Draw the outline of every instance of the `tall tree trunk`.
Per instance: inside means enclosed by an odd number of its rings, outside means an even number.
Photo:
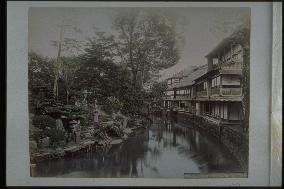
[[[66,93],[66,103],[68,106],[69,100],[69,90],[67,88]]]
[[[141,76],[141,84],[140,82],[141,89],[143,87],[145,74],[145,64],[143,61],[142,65]]]
[[[60,37],[58,45],[58,50],[56,63],[55,70],[56,68],[55,73],[54,87],[54,91],[53,91],[56,98],[57,100],[58,96],[58,84],[59,72],[61,68],[61,64],[60,60],[61,54],[62,45],[63,35],[63,26],[61,26],[60,31]]]
[[[54,81],[53,92],[55,98],[57,99],[57,93],[58,79],[58,75],[59,74],[55,73],[55,77]]]
[[[137,72],[134,68],[134,70],[132,70],[132,85],[135,87],[137,83]]]

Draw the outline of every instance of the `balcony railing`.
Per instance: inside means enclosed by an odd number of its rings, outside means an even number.
[[[215,95],[228,96],[238,96],[242,95],[242,88],[211,88],[210,90],[210,94],[211,96]]]
[[[207,97],[208,95],[207,96],[207,91],[198,91],[197,93],[197,97]]]
[[[174,96],[172,95],[168,96],[161,97],[163,98],[161,99],[168,100],[173,99]]]
[[[222,88],[221,93],[221,95],[226,96],[240,96],[242,93],[242,88]]]
[[[228,59],[225,61],[221,61],[217,64],[215,64],[213,65],[213,69],[217,69],[232,70],[241,70],[242,68],[242,61],[229,58],[230,59]]]
[[[211,88],[210,90],[210,94],[213,95],[220,95],[220,88]]]
[[[190,95],[178,94],[177,96],[176,94],[176,99],[189,99],[190,97]]]
[[[211,88],[209,91],[209,95],[212,96],[241,96],[242,94],[242,88]],[[178,94],[175,99],[173,95],[169,96],[164,96],[163,99],[166,100],[170,100],[174,99],[181,100],[187,100],[194,99],[195,97],[195,96],[190,97],[190,95],[184,95]],[[199,91],[198,90],[196,98],[197,97],[208,97],[208,95],[207,91]]]

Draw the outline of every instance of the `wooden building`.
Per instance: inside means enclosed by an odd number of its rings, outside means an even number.
[[[226,38],[213,49],[210,53],[206,55],[207,61],[207,65],[200,66],[189,73],[179,78],[168,78],[168,84],[170,87],[168,93],[168,99],[165,99],[164,103],[164,107],[175,111],[179,114],[186,114],[199,117],[206,121],[219,125],[240,125],[244,116],[242,102],[244,97],[243,92],[243,81],[244,51],[242,46],[235,37],[235,35],[231,35],[230,37]],[[171,85],[175,84],[174,87]]]

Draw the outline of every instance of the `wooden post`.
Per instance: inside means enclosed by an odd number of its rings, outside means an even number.
[[[30,176],[33,177],[34,175],[36,164],[30,164]]]
[[[232,47],[232,43],[230,46],[230,56],[232,62],[232,56],[233,52]]]

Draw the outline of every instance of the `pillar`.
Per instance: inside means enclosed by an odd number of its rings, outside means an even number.
[[[199,116],[200,116],[200,102],[196,102],[196,115]]]

